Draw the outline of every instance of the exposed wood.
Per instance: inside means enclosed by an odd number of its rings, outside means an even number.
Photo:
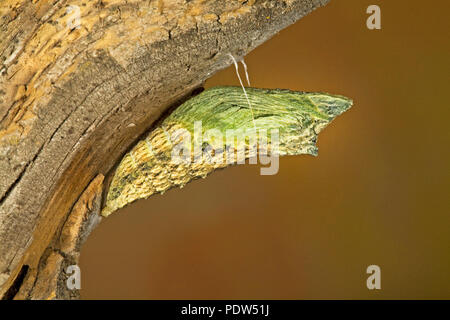
[[[329,0],[232,0],[228,1],[180,0],[141,1],[133,0],[66,1],[58,0],[3,0],[0,7],[0,297],[14,298],[68,298],[67,293],[58,292],[61,271],[68,260],[76,261],[79,248],[62,239],[80,239],[80,221],[90,221],[86,214],[95,215],[100,202],[101,176],[106,176],[125,152],[170,106],[185,98],[215,72],[231,64],[229,53],[240,58],[282,29]],[[67,222],[74,228],[66,229]],[[93,207],[84,205],[93,201]],[[91,209],[82,211],[79,206]]]
[[[78,264],[81,246],[84,242],[89,234],[102,219],[100,214],[103,185],[104,176],[100,174],[92,181],[77,201],[68,215],[61,228],[54,235],[50,244],[41,257],[37,268],[29,269],[18,292],[13,299],[25,299],[29,298],[38,299],[64,299],[79,298],[79,290],[69,290],[66,283],[68,276],[65,272],[68,266]]]

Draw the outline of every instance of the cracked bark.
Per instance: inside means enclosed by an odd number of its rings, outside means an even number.
[[[20,299],[76,298],[78,293],[68,291],[65,285],[65,267],[78,261],[80,246],[98,219],[104,186],[103,177],[107,177],[125,152],[166,110],[185,99],[213,73],[231,64],[228,54],[241,57],[286,27],[329,0],[292,0],[210,1],[194,0],[126,1],[4,0],[0,7],[0,297]]]

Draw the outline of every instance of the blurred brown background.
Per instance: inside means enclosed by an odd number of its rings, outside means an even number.
[[[303,156],[281,158],[279,174],[272,176],[260,176],[258,165],[237,166],[214,173],[205,180],[195,181],[182,190],[172,190],[164,195],[137,202],[104,220],[85,245],[81,254],[82,298],[167,299],[222,299],[397,298],[450,298],[450,191],[449,78],[449,1],[394,1],[332,0],[330,4],[306,17],[254,51],[246,57],[253,86],[310,91],[324,91],[354,98],[354,108],[338,118],[319,135],[319,157]],[[371,4],[380,4],[382,15],[382,31],[366,29],[366,8]],[[366,267],[372,264],[381,266],[381,290],[369,291],[366,287]],[[217,74],[207,82],[207,87],[218,85],[237,85],[238,81],[232,67]]]

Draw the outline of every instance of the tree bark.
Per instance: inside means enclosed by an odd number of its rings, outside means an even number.
[[[78,297],[78,292],[68,290],[65,284],[67,276],[64,272],[66,266],[77,263],[81,244],[98,221],[106,179],[126,151],[167,110],[184,100],[210,76],[232,62],[228,54],[240,58],[278,32],[329,0],[209,0],[162,0],[148,1],[102,0],[96,1],[74,0],[3,0],[0,6],[0,297],[7,299],[56,299]]]

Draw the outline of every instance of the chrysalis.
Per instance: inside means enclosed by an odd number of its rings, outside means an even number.
[[[192,179],[204,177],[216,169],[237,163],[241,163],[246,159],[254,159],[258,154],[281,155],[317,154],[316,140],[319,132],[336,117],[351,107],[352,101],[346,97],[321,93],[306,93],[287,90],[246,88],[247,94],[252,110],[240,87],[216,87],[207,90],[185,102],[174,111],[143,140],[139,141],[131,151],[124,156],[116,170],[111,182],[102,214],[107,216],[116,210],[138,199],[146,198],[156,193],[162,193],[170,188],[177,186],[182,187]]]

